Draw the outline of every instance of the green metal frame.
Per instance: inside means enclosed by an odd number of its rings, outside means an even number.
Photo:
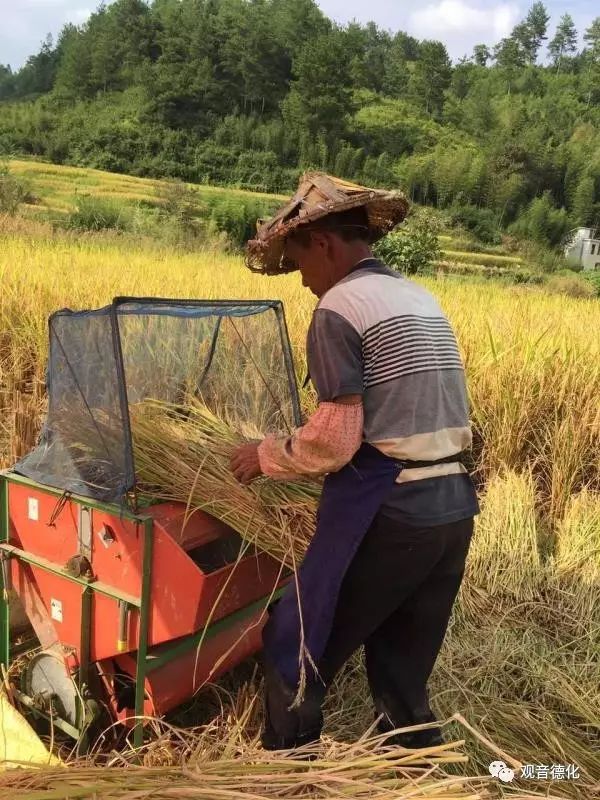
[[[134,708],[136,719],[133,741],[136,748],[143,744],[143,721],[146,677],[149,673],[197,647],[226,628],[265,606],[267,601],[280,595],[283,589],[263,598],[203,629],[178,640],[170,646],[162,646],[159,654],[148,655],[148,640],[151,603],[151,587],[154,535],[153,518],[143,514],[135,514],[116,505],[99,502],[80,496],[73,495],[69,498],[72,502],[134,522],[141,527],[143,544],[141,593],[139,597],[128,595],[104,583],[74,576],[61,566],[11,545],[8,496],[10,483],[28,486],[39,491],[59,497],[63,494],[61,490],[39,484],[25,477],[9,472],[1,472],[0,477],[0,557],[16,558],[81,586],[80,663],[76,683],[83,697],[89,684],[91,617],[92,598],[94,593],[102,594],[139,611],[139,633],[136,657],[135,694]],[[10,606],[0,572],[0,666],[8,671],[10,664]],[[86,749],[88,720],[83,718],[79,729],[66,721],[53,716],[51,720],[54,725],[69,735],[80,740],[80,750]],[[23,704],[42,716],[51,717],[35,708],[33,699],[22,692],[15,693]]]
[[[2,571],[0,571],[0,666],[8,670],[10,654],[10,607],[8,593],[8,588],[4,584],[4,580]],[[8,542],[9,532],[8,491],[8,482],[2,477],[0,480],[0,548]],[[0,557],[5,555],[0,552]]]

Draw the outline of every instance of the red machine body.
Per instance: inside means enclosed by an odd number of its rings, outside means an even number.
[[[266,614],[263,608],[224,627],[218,634],[203,641],[199,648],[194,648],[147,674],[144,689],[144,717],[161,716],[189,700],[202,687],[236,666],[261,648],[261,634]],[[127,724],[131,720],[132,708],[123,698],[131,697],[131,691],[126,695],[127,690],[133,687],[136,670],[136,660],[130,653],[99,663],[100,673],[106,689],[113,717]],[[158,658],[162,649],[158,648],[153,654]]]
[[[115,719],[131,716],[133,705],[122,690],[136,680],[144,570],[144,539],[142,526],[114,510],[114,514],[79,499],[61,499],[60,493],[30,482],[18,482],[7,481],[9,545],[28,558],[10,558],[11,581],[44,648],[61,651],[72,673],[85,661],[95,663]],[[202,686],[259,649],[268,600],[284,579],[280,563],[244,543],[233,530],[200,510],[188,515],[183,504],[164,503],[144,508],[144,516],[152,518],[152,548],[147,625],[147,669],[144,676],[145,689],[144,714],[162,714],[189,698]],[[87,620],[82,606],[82,579],[93,588]],[[204,631],[200,641],[192,647],[179,644],[198,631]],[[85,570],[74,582],[65,573],[65,567]],[[131,600],[123,627],[122,605],[126,603]],[[84,641],[87,653],[80,652]]]

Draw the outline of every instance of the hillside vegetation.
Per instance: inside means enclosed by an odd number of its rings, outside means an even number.
[[[216,183],[269,192],[288,192],[300,170],[316,166],[368,184],[403,187],[415,201],[448,209],[481,238],[496,244],[503,228],[515,235],[555,246],[570,227],[600,222],[600,17],[579,33],[566,12],[555,30],[549,30],[549,16],[542,2],[535,2],[524,20],[492,50],[479,44],[471,56],[453,65],[442,42],[417,40],[402,32],[389,33],[372,24],[337,26],[311,0],[118,0],[97,10],[83,26],[66,25],[55,43],[48,39],[19,72],[0,66],[0,149],[6,153],[42,155],[56,162],[155,177],[171,176],[198,183]],[[578,50],[578,33],[583,35],[584,49]]]

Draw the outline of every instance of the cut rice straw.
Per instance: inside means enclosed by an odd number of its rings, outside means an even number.
[[[232,428],[197,401],[192,400],[184,407],[149,401],[132,407],[132,428],[139,487],[145,495],[185,503],[189,514],[200,508],[223,521],[249,541],[293,570],[296,563],[302,560],[314,529],[320,485],[312,482],[276,482],[260,479],[247,486],[240,484],[233,476],[229,464],[233,449],[245,441]]]

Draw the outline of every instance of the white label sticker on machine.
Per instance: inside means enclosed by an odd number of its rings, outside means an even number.
[[[51,598],[51,618],[56,621],[61,622],[63,621],[62,602],[54,598]]]
[[[38,499],[30,497],[28,500],[28,516],[29,520],[38,521],[39,517],[39,508]]]

